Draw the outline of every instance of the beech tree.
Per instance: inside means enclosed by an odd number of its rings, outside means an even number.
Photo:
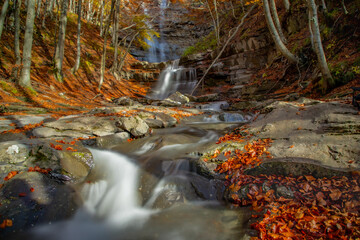
[[[15,22],[14,41],[14,49],[16,61],[15,63],[15,67],[13,70],[13,74],[14,78],[18,78],[18,74],[20,65],[21,65],[20,46],[20,16],[21,0],[15,0]]]
[[[61,5],[61,15],[59,21],[59,30],[58,39],[56,47],[55,57],[54,59],[56,71],[55,77],[56,77],[58,81],[62,82],[63,80],[63,71],[62,71],[64,55],[65,42],[67,19],[68,1],[70,0],[62,0]]]
[[[1,10],[0,21],[0,41],[1,39],[2,33],[4,25],[4,23],[7,11],[9,4],[9,0],[5,0],[5,2],[4,2]]]
[[[111,0],[111,4],[110,15],[108,19],[105,27],[104,34],[103,50],[101,60],[100,76],[99,87],[98,85],[99,90],[100,90],[104,81],[105,68],[106,58],[107,39],[109,29],[112,16],[114,14],[114,10],[115,0]]]
[[[33,37],[34,24],[35,14],[35,0],[27,0],[27,14],[24,39],[23,52],[22,67],[21,76],[19,80],[19,84],[22,86],[27,87],[31,87],[30,71],[31,63],[31,58],[32,54],[31,53],[32,49]]]
[[[281,25],[280,20],[278,16],[277,10],[275,2],[275,0],[270,0],[271,13],[277,30],[282,41],[285,43],[287,42],[285,37],[283,33]]]
[[[273,21],[271,14],[268,0],[263,0],[263,4],[265,15],[266,20],[268,27],[269,30],[274,41],[276,47],[282,54],[284,56],[291,62],[296,63],[298,63],[298,58],[288,50],[281,38]]]
[[[77,54],[75,64],[72,70],[73,74],[74,73],[77,71],[78,71],[80,65],[81,51],[81,22],[82,4],[82,0],[78,0],[77,9],[78,18],[77,29]]]
[[[327,63],[326,57],[323,49],[321,37],[319,27],[317,12],[317,7],[314,1],[315,0],[307,0],[308,4],[309,12],[309,27],[312,39],[313,45],[314,50],[317,56],[318,61],[319,65],[322,75],[324,83],[324,86],[325,90],[330,87],[334,85],[334,81],[332,77],[329,69]]]

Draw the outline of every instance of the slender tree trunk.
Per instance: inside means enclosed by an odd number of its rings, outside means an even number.
[[[282,41],[272,19],[269,6],[268,0],[263,0],[263,5],[265,13],[265,17],[268,25],[269,30],[277,48],[282,54],[284,56],[291,62],[296,63],[298,62],[298,60],[287,48]]]
[[[244,21],[247,17],[250,14],[257,4],[254,4],[249,10],[242,18],[241,21],[236,28],[232,34],[227,40],[223,46],[221,50],[217,56],[213,61],[197,84],[194,88],[191,93],[191,95],[193,95],[195,91],[201,83],[202,82],[204,81],[205,77],[214,64],[215,64],[222,54],[230,42],[235,36],[241,27],[244,23]]]
[[[21,76],[19,80],[19,84],[22,86],[27,87],[31,87],[30,71],[32,54],[31,55],[32,50],[33,36],[34,25],[35,13],[35,0],[28,0],[27,7],[27,14],[25,32],[23,50],[22,69]]]
[[[325,82],[325,90],[334,85],[334,81],[332,77],[329,69],[327,63],[326,57],[323,49],[320,31],[319,28],[318,18],[317,13],[317,7],[314,1],[315,0],[307,0],[310,13],[310,23],[314,39],[314,44],[315,52],[317,56],[322,76]]]
[[[105,69],[106,57],[107,39],[109,29],[114,9],[115,1],[116,0],[112,0],[111,2],[111,6],[110,15],[108,19],[105,27],[104,38],[103,51],[101,61],[100,78],[99,85],[98,87],[100,91],[104,80]]]
[[[220,43],[220,41],[218,37],[219,35],[218,36],[218,31],[216,19],[213,13],[210,5],[209,0],[205,1],[207,2],[207,4],[211,17],[213,21],[215,35],[217,43],[218,46]]]
[[[327,7],[325,1],[326,0],[321,0],[322,4],[322,7],[325,12],[327,11]]]
[[[348,12],[344,2],[344,0],[341,1],[341,2],[343,10],[345,14],[348,14]]]
[[[62,71],[64,55],[65,41],[66,31],[67,19],[68,1],[70,0],[62,0],[61,9],[61,15],[59,21],[59,35],[56,50],[55,57],[56,77],[61,83],[63,80],[63,71]]]
[[[114,16],[115,26],[113,32],[114,30],[114,57],[112,69],[114,72],[117,68],[118,62],[118,24],[118,16],[120,12],[120,1],[118,0],[116,0],[116,7]]]
[[[103,34],[103,28],[104,12],[105,0],[102,0],[101,2],[101,6],[100,21],[100,35],[102,38]]]
[[[20,46],[20,14],[21,4],[21,0],[15,0],[15,23],[14,42],[14,49],[16,61],[15,63],[15,67],[13,71],[14,75],[14,78],[18,79],[20,65],[21,65]]]
[[[5,2],[4,2],[1,10],[0,21],[0,39],[1,41],[1,37],[4,25],[6,15],[9,4],[9,0],[5,0]]]
[[[218,41],[218,45],[220,45],[220,30],[219,17],[217,9],[217,0],[213,0],[214,4],[215,15],[216,19],[216,27],[217,31],[216,32]]]
[[[272,16],[277,30],[281,39],[285,45],[287,42],[287,41],[283,33],[280,21],[278,15],[276,6],[275,1],[276,0],[270,0],[270,4]]]
[[[73,4],[73,0],[69,0],[69,12],[73,13],[71,12],[73,12],[72,9]]]
[[[283,0],[284,6],[287,12],[288,11],[290,10],[290,4],[289,0]]]
[[[40,14],[41,7],[42,3],[42,0],[37,0],[37,5],[36,16],[37,18]]]
[[[77,71],[78,71],[80,65],[81,49],[81,20],[82,4],[82,0],[78,0],[77,12],[78,16],[77,36],[77,55],[75,63],[75,65],[72,70],[73,74]]]

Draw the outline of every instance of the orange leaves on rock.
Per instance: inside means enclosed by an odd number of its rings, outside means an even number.
[[[10,133],[20,133],[28,131],[41,126],[43,125],[43,120],[42,122],[35,124],[29,124],[22,127],[16,127],[15,129],[11,129],[6,131],[1,132],[1,134]]]
[[[67,147],[66,149],[67,151],[71,151],[76,152],[78,150],[71,147]]]
[[[30,192],[34,192],[36,190],[34,188],[30,188]]]
[[[52,143],[50,143],[51,148],[52,148],[56,150],[63,150],[62,146],[60,145],[55,145]]]
[[[135,140],[134,138],[131,138],[127,139],[127,142],[129,143]]]
[[[0,225],[0,228],[3,229],[7,227],[12,227],[13,225],[13,221],[10,219],[5,219],[5,221],[4,219]]]
[[[4,179],[5,181],[9,180],[15,176],[20,172],[17,171],[12,171],[8,173],[8,174]]]
[[[289,148],[294,148],[294,145],[290,145],[292,146],[289,146]]]
[[[255,165],[260,163],[261,162],[261,158],[260,157],[266,152],[266,148],[270,145],[271,140],[269,139],[259,139],[259,140],[251,142],[245,145],[244,150],[245,148],[245,152],[239,151],[240,150],[235,150],[235,156],[231,157],[226,161],[219,165],[218,166],[218,167],[214,170],[219,172],[220,173],[228,172],[229,170],[229,174],[233,173],[235,171],[239,170],[241,171],[250,166],[255,166]],[[216,151],[214,155],[219,154]]]
[[[37,172],[45,174],[47,174],[51,171],[53,170],[49,168],[47,169],[40,168],[39,166],[34,166],[36,167],[30,167],[28,168],[28,172]]]

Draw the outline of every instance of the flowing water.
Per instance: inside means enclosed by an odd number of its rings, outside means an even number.
[[[178,91],[184,94],[189,93],[193,90],[197,82],[197,76],[195,68],[185,68],[179,65],[179,58],[171,63],[166,69],[161,72],[159,79],[156,86],[152,90],[149,96],[154,99],[165,99],[173,93]]]
[[[205,123],[199,120],[195,125],[192,120],[174,128],[156,130],[152,136],[119,145],[112,150],[90,149],[95,159],[95,167],[86,181],[77,188],[83,199],[83,205],[72,219],[40,227],[34,230],[28,239],[82,240],[119,239],[177,239],[181,240],[196,239],[241,239],[247,231],[247,225],[251,214],[248,209],[234,210],[225,205],[222,200],[224,183],[220,180],[206,178],[198,174],[195,162],[198,157],[198,152],[210,144],[215,142],[226,127],[239,125],[239,123],[213,122]]]

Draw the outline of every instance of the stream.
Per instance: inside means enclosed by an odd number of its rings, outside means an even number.
[[[250,116],[246,116],[241,119],[237,116],[234,122],[220,121],[225,118],[215,115],[204,117],[193,117],[174,128],[156,130],[151,136],[119,145],[112,150],[90,149],[94,157],[95,167],[84,183],[76,187],[83,200],[83,204],[72,219],[35,228],[27,239],[86,239],[90,240],[105,239],[215,239],[241,239],[249,230],[249,222],[252,212],[247,208],[233,209],[222,201],[224,183],[220,180],[206,178],[198,174],[195,162],[199,157],[198,152],[210,144],[215,142],[225,129],[242,125]]]

